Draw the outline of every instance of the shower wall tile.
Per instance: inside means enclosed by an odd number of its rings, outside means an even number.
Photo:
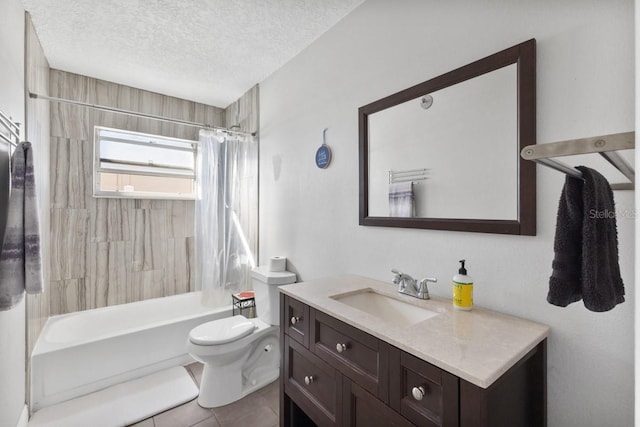
[[[129,222],[129,216],[133,210],[134,200],[122,199],[98,198],[92,198],[89,202],[90,209],[91,233],[91,238],[93,242],[121,241],[130,241],[131,229]]]
[[[225,127],[239,126],[242,131],[253,133],[259,131],[259,86],[255,85],[240,98],[235,102],[228,106],[225,111]]]
[[[95,125],[188,139],[198,139],[198,128],[51,102],[51,156],[50,167],[51,197],[50,206],[52,254],[49,284],[51,291],[44,295],[40,304],[56,314],[94,308],[175,294],[194,290],[194,252],[193,235],[194,201],[110,199],[92,198],[93,134]],[[218,126],[224,126],[226,112],[222,109],[52,69],[49,80],[50,96],[58,97]]]
[[[195,203],[190,201],[178,201],[171,204],[168,208],[168,237],[173,238],[190,237],[194,235],[194,217]]]
[[[51,203],[52,207],[57,208],[85,209],[86,196],[91,194],[91,180],[87,181],[86,177],[91,175],[91,163],[86,160],[88,149],[85,141],[65,138],[56,138],[54,136],[51,140],[51,168],[52,198]]]
[[[166,296],[164,292],[165,270],[149,270],[147,271],[141,271],[132,273],[132,277],[131,284],[129,288],[129,302],[133,302],[137,301]]]
[[[129,242],[117,241],[115,242],[102,242],[89,245],[89,255],[88,259],[89,269],[87,288],[87,308],[96,308],[128,302],[127,297],[131,276],[131,271],[128,267],[131,257],[131,250]]]
[[[36,182],[41,235],[40,240],[42,255],[42,266],[45,288],[45,294],[26,294],[27,335],[27,354],[31,354],[37,339],[44,324],[49,316],[49,291],[48,282],[50,275],[50,225],[49,208],[52,195],[52,184],[50,180],[50,159],[51,153],[50,142],[50,102],[25,97],[26,110],[24,128],[24,139],[30,141],[33,147],[34,163],[36,167],[35,176]],[[49,95],[49,65],[28,12],[25,16],[25,86],[32,92],[45,95]],[[29,397],[29,385],[27,381],[27,400]]]
[[[85,280],[83,279],[70,279],[72,280],[52,281],[50,288],[50,311],[52,315],[62,314],[77,311],[85,310],[87,307]]]
[[[102,270],[106,272],[105,278],[104,289],[106,289],[106,305],[108,306],[127,303],[127,290],[129,286],[130,272],[127,267],[127,260],[129,259],[128,248],[126,242],[109,242],[107,249],[107,260],[98,260],[103,266]]]
[[[86,272],[85,265],[85,260],[86,242],[88,230],[88,211],[84,209],[51,209],[51,270],[50,279],[54,280],[77,279],[85,277]]]
[[[165,295],[171,295],[189,292],[191,287],[190,285],[192,278],[192,249],[189,247],[192,243],[192,239],[182,238],[168,240],[168,262],[166,271],[165,288]]]

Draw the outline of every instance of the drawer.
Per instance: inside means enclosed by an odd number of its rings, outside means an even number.
[[[308,348],[309,344],[309,306],[281,293],[281,326],[284,333],[288,335],[293,339]]]
[[[428,363],[394,347],[391,351],[390,358],[390,403],[391,407],[415,424],[421,426],[458,426],[459,419],[458,412],[458,378]]]
[[[336,368],[367,391],[388,404],[388,363],[389,345],[366,333],[313,308],[310,311],[311,320],[310,324],[310,350],[319,357]]]
[[[412,427],[414,424],[410,422],[381,401],[345,377],[343,377],[343,399],[342,418],[344,427],[370,427],[374,426],[397,427]]]
[[[290,337],[285,335],[284,341],[284,389],[288,396],[319,426],[333,426],[339,424],[338,414],[342,397],[341,376],[338,372],[326,363],[315,356]]]

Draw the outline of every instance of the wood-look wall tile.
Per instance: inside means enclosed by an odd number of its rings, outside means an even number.
[[[109,242],[108,251],[108,280],[107,305],[112,305],[127,303],[127,290],[129,286],[130,275],[128,270],[128,250],[126,242]]]
[[[194,219],[195,201],[174,201],[168,208],[169,224],[168,237],[173,238],[179,238],[190,237],[194,235]]]
[[[68,282],[66,287],[59,286],[55,304],[74,307],[69,296],[73,289],[79,290],[77,285],[71,285],[70,279],[84,279],[84,307],[93,308],[194,290],[194,244],[193,233],[194,201],[110,199],[92,198],[93,126],[103,126],[189,139],[197,139],[197,128],[60,104],[52,104],[51,118],[52,124],[51,135],[56,138],[52,146],[51,174],[52,192],[51,209],[53,253],[51,282]],[[220,126],[224,125],[225,110],[52,69],[49,81],[51,95],[152,114],[163,115]],[[78,178],[70,187],[70,176]],[[48,308],[51,291],[46,298]],[[75,307],[83,307],[79,302]]]
[[[165,277],[165,273],[164,269],[158,270],[142,271],[130,273],[132,278],[129,289],[129,293],[131,301],[132,302],[165,296],[164,291],[165,287],[164,283]]]
[[[132,271],[143,271],[152,269],[151,242],[151,225],[149,209],[133,209],[133,217],[131,235],[133,242],[133,248]]]
[[[89,290],[87,294],[92,308],[96,308],[125,303],[127,302],[127,290],[131,279],[131,275],[129,266],[131,257],[131,251],[129,242],[118,241],[120,242],[103,242],[90,244],[91,250],[91,254],[95,256],[90,264],[90,279],[88,284]]]
[[[49,304],[50,296],[50,289],[51,285],[47,282],[45,292],[40,294],[27,294],[26,297],[28,320],[27,321],[27,335],[28,355],[32,354],[35,344],[46,321],[50,315],[50,308]]]
[[[24,131],[24,139],[32,142],[34,154],[35,173],[40,216],[42,260],[45,294],[26,294],[27,355],[31,354],[44,324],[49,316],[48,282],[50,275],[50,210],[52,194],[51,168],[50,119],[50,102],[27,97],[25,101],[26,109]],[[25,85],[29,91],[43,95],[49,95],[49,64],[39,40],[29,14],[25,14]],[[26,397],[29,404],[29,382],[27,382]],[[29,357],[27,365],[29,370]],[[31,373],[27,372],[28,378]]]
[[[166,209],[150,209],[149,212],[150,226],[149,230],[151,234],[150,239],[151,244],[149,248],[151,252],[152,262],[153,269],[160,269],[166,267],[168,238],[167,234],[168,224],[168,215]]]
[[[83,310],[87,309],[86,304],[86,291],[84,279],[71,279],[51,282],[50,291],[50,298],[49,302],[51,315],[64,314]]]
[[[168,217],[166,209],[134,209],[134,216],[133,229],[131,233],[133,240],[133,271],[153,270],[155,269],[164,268],[167,258],[167,239]]]
[[[87,258],[88,273],[86,278],[87,284],[87,304],[88,308],[95,308],[107,306],[108,290],[109,286],[108,267],[108,262],[109,242],[100,242],[98,243],[88,243]]]
[[[225,110],[218,108],[209,106],[202,104],[196,104],[194,120],[195,122],[213,126],[225,126]],[[197,129],[195,134],[193,139],[197,139]]]
[[[51,131],[52,136],[75,139],[86,140],[92,139],[91,132],[89,128],[91,110],[89,108],[63,103],[51,103],[52,112]],[[61,71],[57,70],[51,70],[50,75],[50,90],[52,96],[67,99],[82,101],[87,101],[87,95],[90,91],[89,87],[96,81],[87,77]]]
[[[165,295],[171,295],[189,292],[193,273],[191,267],[191,251],[189,247],[190,243],[187,238],[168,239],[168,260],[165,279]]]
[[[102,198],[92,198],[90,201],[91,232],[92,231],[91,241],[95,242],[116,241],[130,241],[131,229],[129,221],[129,215],[133,209],[134,204],[134,200],[126,199]]]
[[[83,141],[65,138],[57,138],[53,137],[51,140],[50,178],[52,194],[51,195],[51,207],[58,208],[85,209],[86,184],[91,185],[86,179],[88,166],[85,160],[86,143]]]
[[[84,209],[51,209],[51,280],[59,280],[83,278],[86,274],[85,263],[86,241],[88,229],[88,212]]]

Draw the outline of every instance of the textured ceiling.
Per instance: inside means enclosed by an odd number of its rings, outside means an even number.
[[[225,108],[251,87],[278,69],[360,4],[362,0],[84,0],[23,0],[24,6],[31,16],[50,66],[54,68]]]

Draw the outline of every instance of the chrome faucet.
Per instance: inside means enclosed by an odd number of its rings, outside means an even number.
[[[436,283],[438,278],[424,278],[418,283],[416,279],[413,278],[409,275],[401,272],[396,269],[392,269],[391,272],[395,274],[393,281],[394,284],[398,285],[398,292],[421,299],[430,299],[428,288],[428,282]]]

